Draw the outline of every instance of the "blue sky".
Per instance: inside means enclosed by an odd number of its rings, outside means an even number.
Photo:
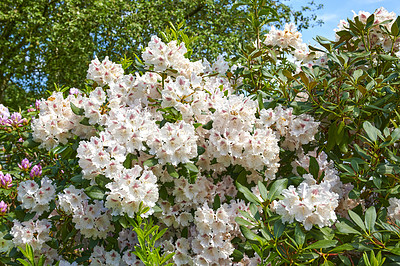
[[[341,19],[352,18],[353,16],[352,9],[357,13],[361,10],[373,13],[377,8],[382,7],[386,8],[390,12],[394,11],[398,15],[400,15],[400,0],[330,0],[313,0],[318,4],[323,4],[324,8],[316,12],[319,18],[323,20],[324,24],[320,27],[316,26],[316,27],[301,31],[304,43],[315,44],[313,39],[316,35],[320,35],[332,40],[334,39],[334,30]],[[310,0],[292,0],[288,1],[284,1],[284,3],[297,9],[308,2]]]

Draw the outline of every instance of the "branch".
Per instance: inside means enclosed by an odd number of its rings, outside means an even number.
[[[205,7],[205,4],[202,3],[198,5],[196,9],[195,9],[187,15],[185,17],[186,20],[190,18],[191,17],[192,17],[199,12]]]

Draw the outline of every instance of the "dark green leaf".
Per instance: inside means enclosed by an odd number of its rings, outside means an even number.
[[[264,201],[267,201],[268,197],[268,192],[264,184],[260,181],[258,181],[258,187],[261,197]]]
[[[73,111],[74,114],[82,116],[83,114],[84,116],[84,110],[83,108],[79,108],[75,106],[72,102],[70,102],[70,106],[72,111]]]
[[[283,189],[285,189],[287,185],[288,181],[288,179],[284,178],[286,179],[279,179],[275,181],[272,185],[268,194],[268,200],[272,202],[275,199],[279,196]]]
[[[357,230],[352,227],[344,222],[338,222],[340,223],[336,223],[335,225],[338,231],[345,234],[356,234],[361,235],[361,233]]]
[[[22,147],[30,148],[34,148],[40,145],[41,144],[34,141],[32,140],[34,139],[30,138],[26,140],[25,140],[22,145],[24,146]]]
[[[276,220],[274,224],[274,228],[273,229],[275,238],[278,239],[283,233],[285,229],[285,226],[280,219],[278,220]]]
[[[319,174],[319,165],[316,159],[317,158],[311,157],[310,156],[309,166],[309,170],[310,174],[312,174],[314,178],[314,179],[318,180]]]
[[[295,238],[296,242],[300,247],[304,244],[305,240],[305,236],[306,236],[302,230],[299,224],[297,223],[296,222],[295,233]]]
[[[258,205],[261,205],[261,203],[257,197],[246,187],[237,182],[236,181],[236,186],[241,193],[243,193],[243,194],[247,200]]]
[[[157,165],[158,163],[158,159],[154,158],[151,158],[147,160],[143,163],[143,166],[151,167]]]
[[[100,187],[96,186],[90,186],[85,189],[85,191],[86,195],[92,199],[98,200],[102,200],[104,197],[105,193]]]
[[[375,231],[374,227],[376,220],[376,215],[377,217],[376,211],[374,206],[369,207],[365,213],[365,222],[366,228],[367,228],[369,232],[371,232]]]
[[[329,251],[329,253],[335,253],[351,250],[355,249],[354,248],[353,246],[347,243],[336,247]]]
[[[237,224],[245,226],[252,226],[254,225],[250,222],[240,217],[235,217],[235,220]]]
[[[250,229],[245,226],[241,225],[240,224],[240,229],[242,233],[246,238],[247,239],[257,241],[261,243],[259,244],[263,244],[265,243],[265,239],[264,239],[251,231]]]
[[[197,166],[190,162],[189,162],[184,165],[186,169],[190,171],[190,172],[197,173],[200,171],[198,170]]]
[[[366,228],[362,220],[359,215],[354,212],[350,210],[348,211],[350,212],[348,212],[351,219],[364,231],[366,231]]]
[[[220,208],[221,204],[219,195],[217,193],[214,198],[213,206],[213,210],[215,210],[215,211]]]
[[[200,155],[201,155],[206,151],[204,147],[200,146],[197,146],[197,154]]]
[[[336,245],[338,241],[336,240],[320,240],[304,248],[307,249],[316,249],[327,248],[332,247]]]
[[[213,121],[214,120],[210,120],[208,123],[202,126],[203,128],[208,130],[212,129]]]

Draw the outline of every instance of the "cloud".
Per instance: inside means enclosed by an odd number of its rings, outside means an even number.
[[[360,0],[357,2],[367,4],[372,4],[382,2],[385,0]]]
[[[325,22],[327,22],[335,20],[339,17],[338,16],[337,14],[330,13],[332,14],[323,14],[318,16],[318,19],[320,19]]]

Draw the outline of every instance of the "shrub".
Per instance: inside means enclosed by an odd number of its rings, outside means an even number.
[[[207,60],[190,62],[185,44],[176,39],[166,43],[154,35],[142,55],[143,61],[123,59],[119,65],[108,60],[93,59],[87,74],[88,83],[80,88],[62,88],[36,103],[36,108],[11,115],[7,107],[1,106],[2,172],[0,176],[1,193],[7,197],[0,204],[3,263],[13,264],[26,258],[25,264],[96,265],[159,265],[168,263],[180,265],[253,265],[308,264],[381,265],[386,261],[400,261],[399,242],[399,157],[397,150],[400,137],[398,87],[400,18],[379,8],[374,14],[360,13],[347,22],[342,22],[335,42],[317,36],[321,48],[307,47],[292,24],[281,31],[273,28],[263,41],[258,37],[254,47],[241,47],[241,64],[230,66],[221,56],[211,65]],[[124,69],[134,65],[138,72],[125,74]]]

